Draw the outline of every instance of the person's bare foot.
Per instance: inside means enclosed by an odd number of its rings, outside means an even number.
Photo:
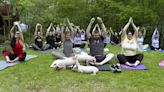
[[[126,62],[126,66],[127,65],[131,67],[135,66],[134,65],[128,62]]]
[[[96,66],[100,66],[102,64],[99,63],[95,63]]]
[[[12,63],[15,61],[11,60],[7,62]]]
[[[93,62],[88,62],[90,63],[88,64],[95,65],[95,63]]]

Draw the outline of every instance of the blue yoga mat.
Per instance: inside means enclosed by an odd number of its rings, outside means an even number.
[[[152,52],[154,50],[147,49],[149,50],[145,50],[148,52]],[[159,52],[164,52],[164,50],[159,50],[161,51],[156,51]]]
[[[0,60],[0,70],[2,70],[8,67],[13,66],[14,66],[20,63],[21,62],[17,61],[13,63],[8,63],[4,60]],[[34,55],[27,55],[25,61],[27,61],[33,58],[36,58],[38,56]]]

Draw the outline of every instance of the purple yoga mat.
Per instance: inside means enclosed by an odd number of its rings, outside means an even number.
[[[145,64],[139,64],[139,65],[135,67],[131,67],[127,65],[123,64],[121,64],[121,67],[126,69],[129,70],[147,70],[147,68],[143,65]]]

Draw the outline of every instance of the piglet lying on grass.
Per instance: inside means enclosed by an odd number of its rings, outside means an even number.
[[[77,61],[79,60],[76,60],[76,63],[72,69],[74,71],[85,73],[93,73],[90,75],[97,75],[95,74],[99,71],[98,68],[97,68],[94,66],[85,66],[79,65],[81,64]]]

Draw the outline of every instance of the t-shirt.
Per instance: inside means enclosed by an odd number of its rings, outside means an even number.
[[[136,55],[137,46],[137,42],[136,39],[129,40],[126,38],[127,39],[123,39],[125,40],[121,42],[122,50],[122,52],[120,52],[126,56],[132,56]]]
[[[82,33],[81,36],[81,40],[85,40],[85,34]]]
[[[142,45],[144,41],[144,37],[142,36],[140,37],[138,37],[137,40],[138,44],[141,45]]]
[[[105,37],[104,43],[105,43],[109,44],[110,42],[110,36],[106,36],[106,39]]]
[[[159,48],[159,39],[152,39],[152,46],[156,48]]]
[[[89,39],[90,47],[90,55],[94,56],[99,55],[104,55],[104,38],[102,37],[98,39],[91,38]]]
[[[81,36],[75,36],[74,39],[74,44],[81,44],[82,42]]]
[[[65,40],[63,44],[64,44],[64,53],[66,57],[70,57],[73,52],[73,42],[70,40]]]

